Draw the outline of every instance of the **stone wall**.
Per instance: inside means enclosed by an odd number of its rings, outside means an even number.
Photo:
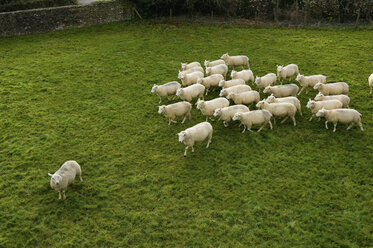
[[[76,5],[38,9],[9,12],[0,13],[0,37],[5,37],[28,34],[45,32],[75,27],[90,26],[90,25],[101,24],[132,19],[133,15],[133,10],[132,5],[128,2],[122,1],[103,2],[87,5]]]

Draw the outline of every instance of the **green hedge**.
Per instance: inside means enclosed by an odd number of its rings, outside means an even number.
[[[29,9],[41,8],[50,7],[61,6],[77,4],[77,0],[0,0],[0,12],[4,12]]]

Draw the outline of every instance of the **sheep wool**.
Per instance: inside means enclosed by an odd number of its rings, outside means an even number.
[[[219,96],[227,96],[231,93],[241,93],[246,91],[250,91],[252,90],[250,86],[243,84],[245,85],[238,85],[227,88],[223,88],[220,92]]]
[[[293,121],[294,126],[296,126],[296,124],[295,115],[297,110],[295,106],[293,104],[284,102],[282,103],[272,103],[270,104],[263,100],[258,103],[257,103],[256,107],[259,109],[265,109],[267,110],[275,117],[285,117],[282,121],[281,123],[283,123],[290,117]],[[274,124],[275,123],[276,125],[276,121],[274,117]]]
[[[299,70],[297,65],[295,64],[288,64],[290,65],[282,66],[277,65],[277,76],[281,81],[284,79],[290,78],[299,74]]]
[[[308,92],[308,87],[313,87],[319,82],[325,84],[326,82],[326,76],[322,75],[316,75],[306,76],[299,74],[298,74],[296,78],[296,79],[302,87],[298,94],[299,96],[303,90],[306,89],[306,95]]]
[[[296,97],[289,97],[277,98],[272,94],[265,100],[269,103],[277,103],[286,102],[291,103],[296,107],[298,112],[299,112],[300,116],[302,116],[301,108],[301,104],[298,98]]]
[[[370,88],[370,94],[372,94],[373,90],[373,73],[369,76],[368,80]]]
[[[269,73],[261,77],[257,76],[255,80],[255,84],[256,84],[260,93],[260,89],[263,89],[267,87],[267,86],[271,86],[275,84],[277,80],[277,78],[276,74],[272,73]]]
[[[212,62],[205,60],[204,63],[205,68],[210,67],[211,67],[221,64],[225,64],[225,61],[221,59],[213,61],[210,61]]]
[[[196,108],[201,111],[204,116],[206,116],[206,121],[207,121],[209,116],[213,116],[215,109],[219,108],[223,108],[229,106],[229,102],[226,98],[222,97],[220,97],[212,100],[208,101],[201,100],[199,99],[196,104],[197,105]]]
[[[273,129],[272,124],[270,120],[272,116],[272,115],[269,111],[265,110],[253,110],[255,111],[243,112],[239,112],[234,115],[233,120],[240,120],[241,122],[244,126],[242,133],[244,133],[247,128],[250,132],[252,132],[251,127],[254,125],[261,125],[261,126],[257,132],[260,132],[265,125],[269,124],[271,130]]]
[[[332,122],[334,125],[333,133],[334,132],[336,131],[336,127],[338,123],[349,124],[350,124],[347,128],[347,130],[351,129],[354,124],[358,124],[360,127],[361,131],[364,131],[361,121],[361,114],[357,111],[353,109],[334,109],[330,110],[322,109],[316,113],[316,117],[325,117],[326,121],[325,124],[325,128],[328,129],[328,122]]]
[[[246,69],[238,72],[234,70],[232,70],[231,74],[231,78],[233,79],[237,79],[239,78],[244,80],[246,82],[244,83],[253,82],[254,80],[254,76],[252,71],[248,69]]]
[[[181,79],[183,85],[185,86],[189,86],[197,83],[198,78],[203,78],[204,75],[203,72],[197,71],[186,74],[181,75],[180,79]]]
[[[307,108],[311,109],[312,115],[309,121],[312,121],[313,118],[319,110],[324,109],[322,108],[329,110],[333,109],[342,108],[343,104],[339,100],[333,99],[333,100],[315,101],[314,101],[310,99],[309,100],[306,106]]]
[[[220,81],[225,79],[224,78],[222,75],[218,74],[213,74],[213,75],[203,78],[199,78],[197,81],[197,83],[204,85],[206,89],[206,96],[211,87],[215,87],[218,86]]]
[[[180,83],[177,82],[177,81],[173,81],[162,85],[158,85],[154,84],[152,88],[151,93],[156,93],[160,98],[159,104],[160,102],[161,104],[162,98],[160,97],[167,97],[170,95],[175,95],[177,90],[181,87]]]
[[[272,94],[277,98],[285,97],[290,96],[296,96],[297,92],[298,92],[299,88],[297,85],[293,84],[286,84],[286,85],[268,86],[265,88],[263,92],[266,93]]]
[[[182,70],[185,71],[194,67],[201,67],[201,64],[198,62],[193,62],[189,63],[181,63]]]
[[[349,88],[348,84],[344,82],[340,82],[323,84],[319,82],[314,87],[314,89],[318,89],[317,90],[324,95],[331,95],[348,94],[349,90]]]
[[[212,137],[213,129],[210,123],[208,122],[203,122],[196,125],[178,133],[179,143],[183,142],[186,146],[184,153],[184,158],[187,154],[187,151],[190,146],[192,148],[192,152],[194,152],[194,146],[195,142],[200,142],[208,138],[208,142],[206,148],[208,148],[211,142]]]
[[[244,91],[246,92],[238,93],[230,93],[227,97],[228,99],[232,99],[233,100],[235,104],[242,104],[247,105],[256,102],[256,103],[260,101],[260,96],[259,92],[255,91]]]
[[[332,100],[338,100],[342,102],[343,106],[343,108],[349,108],[350,98],[346,95],[341,94],[339,95],[334,95],[326,96],[319,92],[314,99],[317,101]]]
[[[227,81],[223,80],[220,81],[218,86],[220,87],[227,88],[238,85],[245,85],[245,81],[241,79],[234,79],[230,80]]]
[[[215,74],[219,74],[223,76],[225,79],[226,77],[226,75],[228,71],[228,69],[227,65],[223,64],[218,64],[218,65],[211,67],[207,67],[206,70],[206,74],[209,76]]]
[[[176,123],[175,118],[179,116],[184,116],[184,118],[181,123],[183,124],[188,116],[189,120],[191,119],[191,112],[192,106],[189,102],[185,101],[181,101],[183,102],[179,102],[172,104],[159,106],[158,113],[161,114],[163,113],[165,117],[169,118],[169,121],[168,126],[172,123]]]
[[[229,54],[228,53],[221,55],[221,59],[223,59],[228,67],[232,67],[234,68],[237,66],[248,67],[246,68],[250,69],[249,63],[249,59],[248,57],[243,55],[233,56],[229,56]]]
[[[183,88],[178,89],[176,93],[176,96],[180,97],[183,100],[185,100],[189,102],[193,100],[195,98],[203,98],[205,90],[205,88],[203,85],[199,84],[193,84],[193,85]]]
[[[219,119],[223,121],[223,125],[226,127],[228,126],[228,122],[230,122],[235,114],[239,112],[246,112],[250,111],[248,107],[244,105],[238,104],[240,105],[235,105],[222,108],[219,108],[215,109],[215,111],[213,115],[215,117],[220,116]]]

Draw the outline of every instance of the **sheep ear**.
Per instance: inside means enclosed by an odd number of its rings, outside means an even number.
[[[53,175],[54,174],[48,173],[48,176],[52,177]]]

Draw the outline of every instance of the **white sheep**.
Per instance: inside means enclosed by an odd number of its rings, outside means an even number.
[[[328,122],[332,122],[334,125],[333,133],[334,131],[335,133],[338,122],[346,124],[350,124],[347,128],[348,131],[355,123],[359,125],[362,132],[363,131],[364,131],[361,121],[361,114],[357,111],[353,109],[331,109],[333,110],[320,109],[316,114],[317,117],[325,117],[326,121],[325,122],[325,126],[327,130],[328,128]]]
[[[326,83],[328,84],[317,83],[314,87],[314,89],[316,89],[324,95],[331,95],[348,94],[349,90],[349,87],[347,83],[343,82],[338,82],[334,83]]]
[[[223,124],[226,128],[228,126],[228,122],[230,122],[235,114],[238,112],[246,112],[250,111],[248,107],[244,105],[238,104],[240,105],[235,105],[222,108],[219,108],[215,109],[215,111],[213,115],[215,117],[220,116],[219,119],[219,120],[223,120]]]
[[[224,60],[220,59],[219,60],[211,61],[212,62],[205,60],[204,63],[205,68],[210,67],[211,67],[221,64],[225,64]]]
[[[223,78],[226,78],[226,75],[228,71],[228,69],[227,65],[223,64],[219,64],[217,65],[212,67],[208,67],[206,68],[206,72],[207,76],[209,76],[215,74],[219,74],[225,77]]]
[[[259,109],[264,109],[268,110],[273,116],[275,125],[276,123],[275,117],[285,117],[282,121],[281,123],[283,123],[290,117],[293,121],[294,126],[296,126],[296,124],[295,115],[297,110],[296,108],[293,104],[285,102],[281,103],[272,103],[270,104],[263,100],[259,102],[258,102],[256,106]]]
[[[249,62],[249,58],[246,56],[241,55],[237,56],[229,56],[229,54],[228,53],[221,55],[221,59],[223,59],[224,60],[226,65],[230,67],[240,66],[245,67],[247,66],[248,69],[250,69]]]
[[[181,79],[182,75],[186,75],[191,73],[194,72],[198,71],[204,73],[204,71],[202,67],[194,67],[185,71],[180,71],[179,69],[178,78],[179,79]]]
[[[252,90],[250,86],[248,85],[240,85],[242,84],[234,86],[227,88],[223,88],[220,92],[219,96],[226,96],[230,93],[241,93],[246,91],[250,91]]]
[[[257,76],[255,80],[255,83],[259,89],[259,93],[261,88],[262,89],[263,89],[267,87],[267,86],[271,86],[275,84],[277,80],[277,78],[276,74],[272,73],[269,73],[261,77]]]
[[[193,85],[183,88],[178,89],[176,93],[176,96],[180,97],[183,100],[185,100],[189,102],[193,100],[195,98],[203,98],[205,90],[205,88],[203,85],[199,84],[193,84]]]
[[[296,107],[298,112],[299,112],[300,116],[302,116],[301,105],[301,104],[298,98],[296,97],[289,97],[277,98],[273,95],[271,95],[265,100],[269,103],[277,103],[286,102],[291,103]]]
[[[251,128],[253,124],[254,125],[262,125],[261,126],[257,132],[260,132],[265,125],[269,124],[271,130],[273,129],[272,124],[270,120],[272,116],[272,115],[269,111],[265,110],[253,110],[255,111],[244,112],[240,112],[236,113],[232,119],[233,120],[240,120],[241,122],[244,126],[244,128],[242,132],[243,133],[245,132],[246,128],[251,132],[252,132]]]
[[[327,77],[323,75],[316,75],[306,76],[299,74],[298,74],[296,78],[296,81],[298,81],[302,87],[298,94],[299,96],[303,90],[306,89],[306,95],[308,92],[308,87],[312,87],[312,88],[319,82],[324,84],[326,83],[326,79]]]
[[[176,123],[175,118],[179,116],[184,116],[184,118],[181,123],[183,124],[187,117],[188,117],[190,121],[191,117],[191,112],[192,106],[189,102],[185,101],[181,101],[183,102],[179,102],[172,104],[159,106],[158,113],[161,114],[163,113],[165,117],[169,118],[169,122],[168,125],[172,124],[171,123],[171,122]]]
[[[244,80],[246,82],[244,83],[253,82],[254,80],[254,76],[252,71],[248,69],[244,69],[244,70],[238,72],[234,70],[232,70],[231,74],[231,78],[233,79],[237,79],[239,78]]]
[[[369,76],[368,80],[370,88],[370,94],[372,94],[373,90],[373,73]]]
[[[199,99],[196,104],[196,108],[201,111],[201,112],[205,117],[206,115],[206,121],[209,119],[207,118],[213,116],[215,109],[220,108],[228,107],[229,106],[229,102],[226,98],[222,97],[220,97],[212,100],[208,101],[201,100]]]
[[[231,80],[222,80],[220,81],[218,86],[220,87],[227,88],[232,87],[238,85],[245,85],[245,81],[241,79],[233,79]]]
[[[185,71],[194,67],[201,67],[201,64],[198,62],[193,62],[189,63],[181,63],[182,70]]]
[[[349,108],[350,98],[346,95],[340,94],[342,95],[335,95],[325,96],[321,93],[319,92],[314,99],[317,101],[332,100],[336,99],[337,100],[341,101],[343,105],[343,108]]]
[[[310,99],[309,100],[306,106],[306,107],[310,109],[312,113],[312,115],[309,121],[312,121],[313,117],[315,116],[317,112],[323,108],[329,110],[333,109],[342,108],[343,104],[339,100],[333,99],[335,100],[314,101]]]
[[[235,104],[242,104],[247,105],[256,102],[256,103],[260,101],[260,96],[259,92],[255,91],[244,91],[246,92],[236,93],[230,93],[227,97],[228,99],[232,99],[233,100]]]
[[[222,75],[218,74],[213,74],[213,75],[206,77],[197,79],[197,83],[204,85],[206,89],[206,96],[208,93],[210,88],[218,86],[220,81],[225,79],[224,78]]]
[[[180,144],[182,141],[186,146],[184,154],[184,158],[187,154],[187,151],[190,146],[192,148],[192,152],[194,152],[194,146],[195,142],[199,142],[204,140],[208,137],[208,142],[206,148],[208,148],[212,138],[213,129],[210,123],[208,122],[203,122],[196,125],[178,133],[179,140]]]
[[[295,64],[290,64],[286,66],[281,66],[277,65],[277,76],[280,81],[281,79],[281,82],[282,84],[282,80],[285,79],[290,78],[299,74],[299,70],[297,65]]]
[[[181,75],[180,79],[181,79],[183,85],[186,86],[187,86],[198,83],[197,82],[198,78],[202,78],[204,75],[202,72],[198,71],[190,73],[189,74]]]
[[[175,95],[177,90],[181,87],[180,83],[177,82],[177,81],[173,81],[162,85],[158,85],[154,84],[151,90],[151,93],[155,93],[159,96],[160,100],[159,103],[161,103],[162,99],[161,97],[167,97],[170,95]]]
[[[267,93],[272,94],[276,97],[278,98],[290,96],[296,96],[297,92],[298,92],[299,88],[297,85],[293,84],[286,84],[286,85],[268,86],[264,89],[263,93]]]
[[[59,192],[59,199],[61,199],[61,191],[62,193],[62,200],[66,199],[65,191],[67,190],[68,185],[74,183],[75,178],[77,175],[82,183],[83,180],[81,174],[82,174],[80,165],[75,161],[73,160],[69,160],[71,161],[67,161],[53,174],[49,173],[47,174],[51,177],[50,184],[51,188]]]

